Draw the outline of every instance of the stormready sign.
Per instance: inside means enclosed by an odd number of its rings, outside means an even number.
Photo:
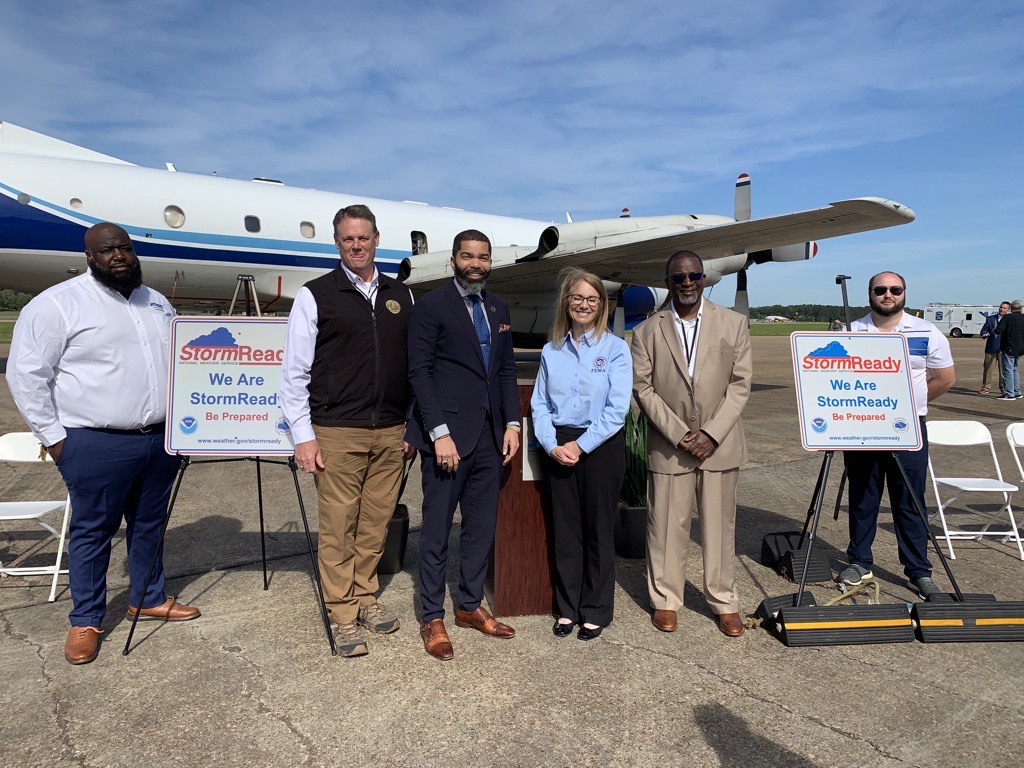
[[[172,454],[237,456],[273,455],[291,455],[293,451],[290,429],[281,412],[278,393],[287,322],[284,318],[206,318],[179,317],[172,320],[171,333],[172,356],[169,377],[169,399],[165,449]]]
[[[791,339],[802,444],[807,450],[918,450],[922,442],[913,391],[908,349],[905,337],[899,334],[875,334],[793,333]]]

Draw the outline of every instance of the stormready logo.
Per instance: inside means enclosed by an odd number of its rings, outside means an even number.
[[[279,364],[283,361],[283,349],[270,348],[266,349],[256,348],[239,343],[227,328],[221,327],[203,336],[195,338],[182,347],[179,354],[179,362],[231,362],[243,365],[256,365]]]
[[[903,360],[889,356],[884,358],[863,357],[856,355],[851,355],[839,341],[833,341],[828,344],[805,355],[801,361],[802,369],[806,371],[820,371],[824,372],[847,371],[857,373],[900,373]]]

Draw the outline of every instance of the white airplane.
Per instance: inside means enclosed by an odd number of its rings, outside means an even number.
[[[169,162],[166,170],[146,168],[7,123],[0,122],[0,287],[34,293],[86,269],[82,255],[84,229],[100,221],[117,222],[132,236],[148,283],[182,308],[202,309],[225,305],[235,292],[239,273],[252,275],[263,311],[287,310],[298,289],[308,280],[335,267],[338,257],[330,224],[337,209],[355,203],[367,204],[376,215],[381,238],[376,265],[386,273],[397,274],[418,294],[450,280],[450,245],[455,234],[470,227],[487,232],[493,243],[491,286],[509,302],[516,335],[543,335],[550,326],[559,270],[572,264],[599,274],[611,292],[620,290],[628,324],[640,321],[667,298],[662,285],[666,256],[684,248],[703,256],[709,286],[729,274],[738,273],[737,310],[746,311],[746,269],[753,264],[806,260],[818,253],[815,240],[910,223],[916,214],[900,203],[873,197],[844,200],[820,209],[750,220],[750,179],[745,173],[737,180],[735,217],[699,214],[617,218],[556,224],[436,207],[411,201],[399,202],[297,188],[270,179],[239,180],[177,172]]]

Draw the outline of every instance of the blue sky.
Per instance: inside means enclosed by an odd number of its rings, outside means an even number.
[[[835,274],[852,275],[851,299],[860,304],[868,276],[892,268],[907,276],[911,306],[937,301],[987,303],[1024,296],[1020,256],[1024,203],[1019,180],[1024,169],[1024,5],[1003,2],[847,3],[777,2],[569,2],[425,3],[278,2],[212,3],[193,0],[67,4],[58,0],[9,0],[0,27],[0,119],[143,165],[174,162],[179,170],[244,178],[268,176],[296,185],[547,220],[614,217],[626,205],[635,216],[690,212],[732,214],[734,180],[741,171],[752,174],[754,217],[820,207],[834,200],[874,194],[912,206],[918,221],[903,227],[823,241],[814,262],[752,267],[749,303],[840,303]],[[730,306],[735,278],[726,278],[711,295]]]

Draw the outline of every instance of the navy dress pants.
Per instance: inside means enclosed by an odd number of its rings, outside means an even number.
[[[106,610],[106,576],[110,558],[112,540],[120,526],[121,520],[125,519],[131,606],[146,608],[158,606],[165,601],[162,556],[158,559],[152,580],[144,598],[141,593],[154,554],[160,546],[160,533],[179,459],[163,450],[164,432],[160,429],[144,434],[82,428],[69,428],[57,464],[70,493],[72,511],[69,529],[69,576],[73,607],[69,615],[72,626],[100,626]]]
[[[928,530],[914,504],[911,494],[915,494],[923,506],[928,464],[928,441],[924,418],[919,418],[923,444],[919,451],[844,451],[844,458],[849,484],[849,521],[850,543],[847,551],[849,562],[870,568],[873,563],[872,546],[875,536],[883,488],[887,485],[897,540],[899,557],[907,577],[912,579],[931,575],[932,567],[927,555],[929,539]],[[894,452],[898,457],[912,485],[907,486],[895,462]]]
[[[435,454],[424,451],[420,451],[423,495],[419,564],[420,593],[423,623],[444,617],[448,544],[455,511],[458,506],[461,513],[460,549],[460,577],[456,606],[469,611],[475,610],[482,602],[486,574],[496,529],[497,511],[502,474],[502,457],[489,422],[485,422],[474,450],[467,456],[461,458],[456,472],[446,472],[438,467]]]

